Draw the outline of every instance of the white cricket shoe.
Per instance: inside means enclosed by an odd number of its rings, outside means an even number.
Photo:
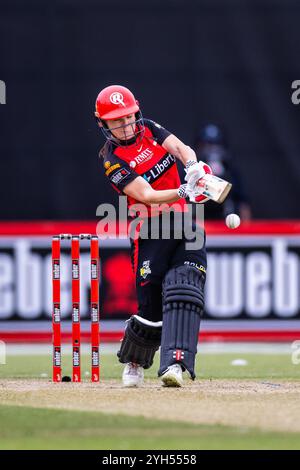
[[[180,364],[172,364],[161,377],[162,382],[163,386],[168,387],[180,387],[183,385],[182,368],[181,368]]]
[[[133,363],[127,363],[125,366],[122,377],[122,379],[124,387],[137,387],[143,384],[144,376],[144,371],[142,367],[137,364]]]

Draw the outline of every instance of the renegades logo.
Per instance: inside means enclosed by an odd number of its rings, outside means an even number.
[[[110,99],[111,103],[116,104],[116,105],[121,104],[124,108],[125,106],[124,99],[123,95],[119,92],[115,92],[110,95]]]

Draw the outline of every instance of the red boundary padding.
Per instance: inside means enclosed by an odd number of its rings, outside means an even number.
[[[295,340],[300,340],[300,330],[290,330],[280,331],[262,330],[258,331],[254,330],[242,331],[223,331],[204,331],[199,334],[199,341],[202,342],[291,342]],[[0,340],[1,340],[7,343],[29,343],[33,344],[42,343],[51,343],[52,339],[52,335],[51,332],[38,331],[5,331],[0,333]],[[123,337],[124,331],[108,331],[100,333],[100,347],[102,343],[118,343]],[[72,343],[72,336],[71,332],[64,332],[62,335],[62,342],[67,343]],[[81,338],[83,342],[90,343],[90,332],[81,332]]]
[[[0,236],[51,236],[62,233],[69,233],[73,234],[86,233],[96,233],[98,220],[94,221],[44,221],[22,222],[18,221],[12,222],[0,222]],[[300,220],[289,220],[285,221],[271,220],[254,221],[242,222],[239,228],[233,230],[228,228],[223,221],[209,222],[205,222],[205,228],[208,235],[296,235],[300,235]],[[127,223],[120,223],[117,227],[117,233],[123,234],[127,233]]]

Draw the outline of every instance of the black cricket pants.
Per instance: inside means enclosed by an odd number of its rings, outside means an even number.
[[[132,266],[135,274],[136,288],[138,304],[138,315],[150,321],[155,322],[162,321],[163,312],[162,309],[162,285],[165,275],[170,269],[187,264],[195,267],[205,274],[207,265],[205,241],[206,238],[204,230],[196,225],[195,220],[192,221],[192,230],[197,231],[202,230],[203,244],[201,248],[187,249],[186,244],[192,240],[187,240],[183,229],[182,228],[181,239],[175,239],[174,220],[172,217],[171,221],[170,234],[170,239],[163,239],[160,232],[160,239],[142,238],[130,239],[131,245],[131,256]],[[149,225],[149,233],[151,229],[151,222]]]

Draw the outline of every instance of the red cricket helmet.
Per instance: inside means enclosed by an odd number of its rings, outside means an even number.
[[[103,89],[98,95],[96,100],[95,109],[95,117],[104,120],[117,119],[125,116],[129,114],[137,113],[139,110],[139,105],[137,101],[131,91],[125,87],[118,85],[112,85]]]
[[[112,85],[105,88],[98,94],[95,105],[95,117],[100,128],[105,137],[108,141],[115,142],[119,145],[123,146],[133,144],[131,143],[139,144],[143,137],[144,133],[144,123],[142,114],[139,107],[139,104],[130,90],[123,86],[117,85]],[[116,139],[112,132],[108,127],[106,123],[107,120],[116,120],[130,114],[135,114],[135,136],[133,139],[124,141]],[[127,125],[122,125],[117,128],[125,128]]]

